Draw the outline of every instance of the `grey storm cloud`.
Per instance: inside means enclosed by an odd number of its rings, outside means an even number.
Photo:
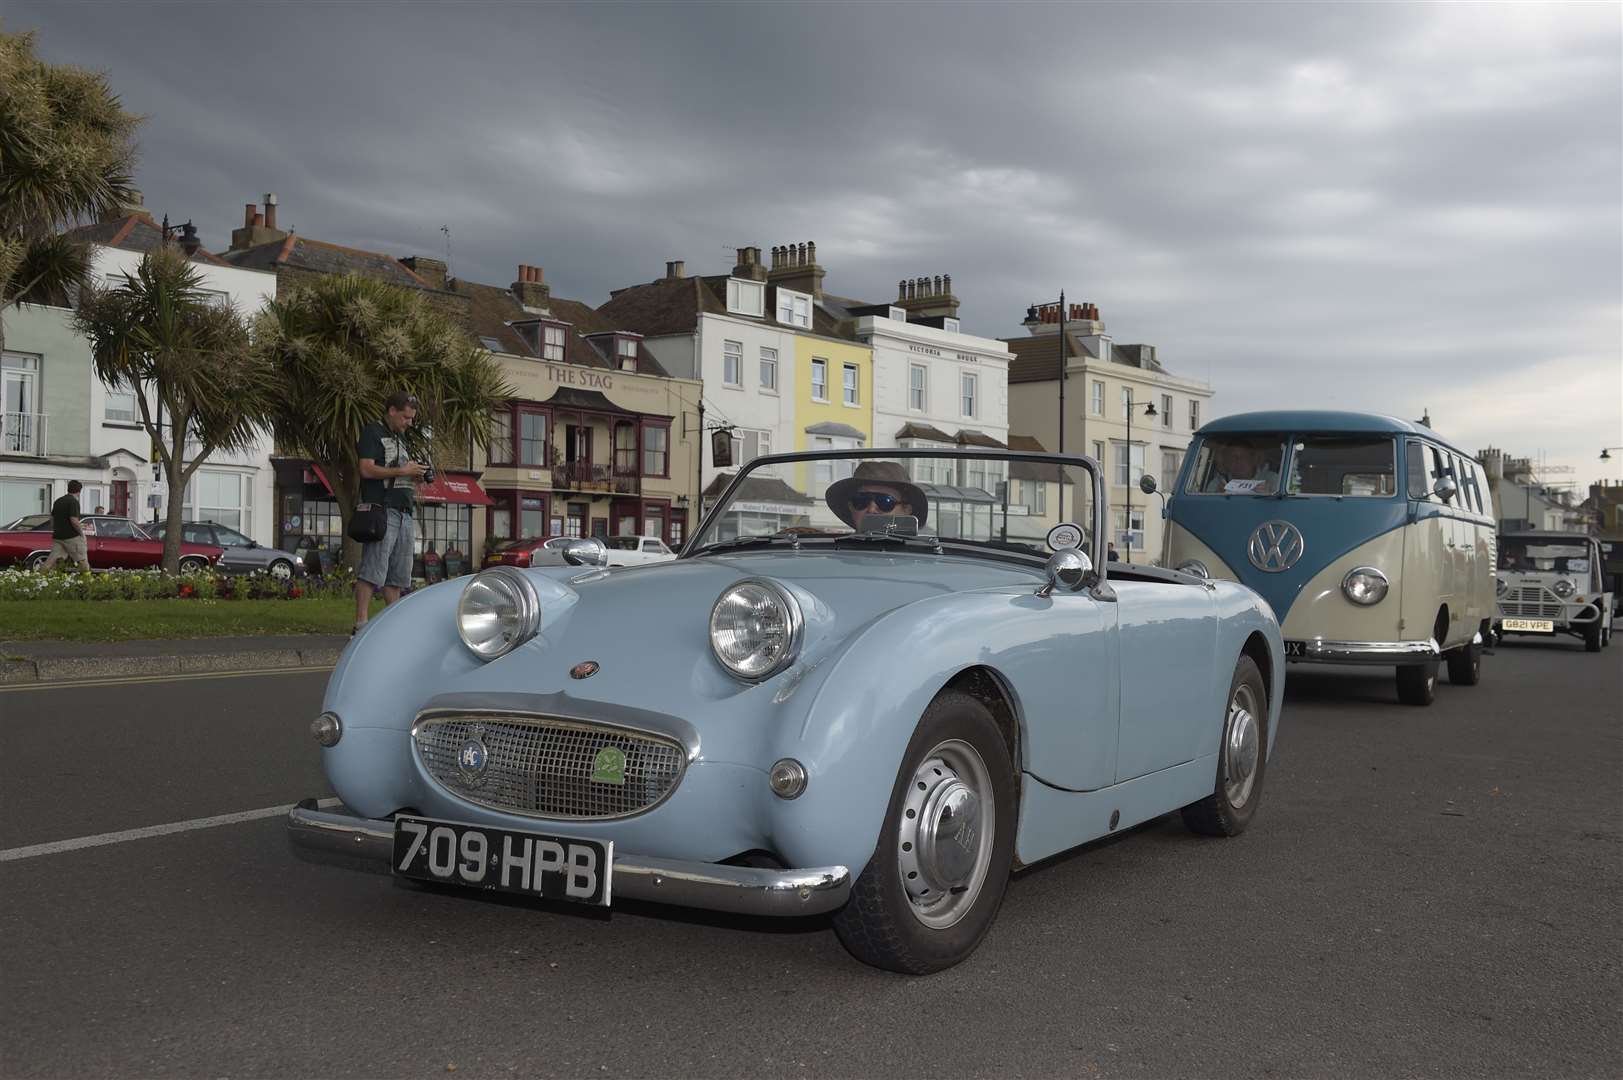
[[[691,272],[724,271],[735,247],[815,240],[833,292],[881,300],[901,277],[950,272],[972,333],[1016,335],[1026,304],[1058,294],[1098,303],[1116,340],[1154,342],[1169,369],[1214,384],[1216,413],[1298,405],[1363,408],[1415,417],[1428,408],[1440,431],[1470,446],[1497,445],[1574,467],[1579,482],[1601,476],[1598,447],[1623,442],[1623,39],[1614,5],[930,4],[49,4],[12,1],[5,25],[37,29],[45,56],[106,70],[131,109],[146,114],[139,181],[154,212],[196,220],[208,244],[222,249],[246,202],[276,190],[283,222],[308,235],[400,255],[445,253],[459,276],[505,284],[520,261],[542,265],[559,293],[599,304],[612,288],[659,276],[666,259],[686,259]]]

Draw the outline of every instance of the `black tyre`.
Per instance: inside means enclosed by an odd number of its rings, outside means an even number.
[[[26,569],[35,571],[42,570],[49,556],[48,552],[37,552],[30,555],[26,560],[24,565]]]
[[[1602,628],[1599,618],[1585,626],[1583,639],[1586,651],[1592,653],[1598,653],[1602,647]]]
[[[1397,668],[1396,680],[1399,700],[1406,704],[1418,706],[1429,706],[1434,702],[1438,668],[1438,662],[1434,660],[1418,664],[1401,666]]]
[[[1261,797],[1266,764],[1268,701],[1260,669],[1251,657],[1242,655],[1237,663],[1224,711],[1223,729],[1213,794],[1182,808],[1181,813],[1187,827],[1198,834],[1212,836],[1234,836],[1244,831],[1254,816]]]
[[[267,568],[269,575],[278,580],[290,580],[293,575],[293,567],[291,562],[285,559],[278,559],[271,562]]]
[[[834,916],[834,927],[842,943],[857,959],[877,967],[910,974],[926,974],[952,966],[973,953],[995,918],[1007,885],[1013,856],[1017,801],[1015,770],[1002,735],[985,705],[960,691],[945,691],[927,708],[907,748],[872,858],[855,883],[849,903]]]
[[[1482,647],[1478,644],[1472,643],[1446,653],[1448,678],[1452,685],[1475,686],[1481,681],[1481,657]]]

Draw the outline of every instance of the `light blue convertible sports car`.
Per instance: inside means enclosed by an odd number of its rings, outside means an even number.
[[[866,963],[915,974],[941,970],[972,953],[995,917],[1011,871],[1177,809],[1196,833],[1233,837],[1255,817],[1279,717],[1285,668],[1279,629],[1269,607],[1243,585],[1103,560],[1107,511],[1098,463],[1083,457],[984,451],[882,450],[782,455],[755,459],[737,475],[675,562],[605,570],[595,540],[571,546],[568,567],[496,568],[415,592],[368,625],[342,656],[312,728],[342,811],[305,800],[290,814],[290,836],[301,856],[365,865],[418,881],[604,906],[621,897],[759,915],[828,915],[845,947]]]

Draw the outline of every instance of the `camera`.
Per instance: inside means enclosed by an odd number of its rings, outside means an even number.
[[[421,462],[424,466],[424,471],[421,477],[422,484],[433,484],[437,472],[431,462]]]

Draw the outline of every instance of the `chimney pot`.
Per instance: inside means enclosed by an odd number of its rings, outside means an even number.
[[[263,225],[263,215],[256,209],[253,215],[252,221],[249,223],[253,226],[258,227]]]
[[[277,198],[274,193],[267,193],[264,197],[264,226],[272,229],[276,228],[276,218]]]
[[[244,227],[250,227],[254,225],[254,221],[258,208],[256,204],[250,202],[245,205]]]
[[[807,247],[808,257],[808,261],[811,265],[816,263],[816,247],[814,242],[808,242]]]
[[[666,271],[665,275],[666,279],[682,279],[685,275],[685,262],[682,260],[672,260],[666,262]]]
[[[897,299],[901,300],[906,298],[906,279],[901,279],[898,283],[898,295]]]
[[[951,279],[950,275],[943,275],[942,280],[943,293],[950,295],[951,293]]]
[[[942,279],[940,275],[936,275],[933,279],[933,295],[938,296],[942,294]]]
[[[797,265],[804,266],[808,265],[807,252],[807,244],[801,243],[798,247],[798,261]]]

